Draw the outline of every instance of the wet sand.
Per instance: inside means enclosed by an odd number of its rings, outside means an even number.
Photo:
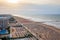
[[[24,28],[26,29],[32,34],[39,40],[60,40],[60,29],[58,29],[52,26],[44,24],[41,22],[36,22],[32,21],[19,17],[14,16],[14,17],[18,22],[19,23],[23,24]]]

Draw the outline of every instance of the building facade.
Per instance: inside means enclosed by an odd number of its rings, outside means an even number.
[[[0,28],[7,28],[8,26],[9,20],[5,17],[0,17]]]

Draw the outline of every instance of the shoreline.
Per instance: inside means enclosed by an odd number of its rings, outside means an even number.
[[[60,30],[60,28],[59,28],[54,24],[50,23],[52,24],[45,22],[40,22],[28,19],[29,18],[25,18],[21,16],[21,17],[17,15],[18,16],[14,15],[17,17],[19,17],[26,20],[27,21],[32,22],[41,23],[45,25],[51,26],[56,29]]]
[[[44,37],[45,40],[48,39],[46,40],[51,39],[49,40],[53,39],[56,40],[54,39],[60,40],[59,36],[60,38],[60,29],[55,28],[54,26],[49,26],[51,25],[44,24],[40,22],[31,21],[27,19],[25,19],[21,17],[14,16],[14,17],[17,21],[25,26],[24,28],[27,28],[28,32],[29,31],[39,39],[42,38],[43,39]],[[47,37],[47,38],[46,39],[46,37]]]
[[[13,15],[15,16],[22,17],[20,18],[26,19],[30,21],[32,21],[36,22],[41,23],[52,26],[58,29],[60,29],[60,25],[59,24],[60,22],[58,22],[50,20],[46,21],[45,19],[45,21],[42,19],[39,20],[31,17],[27,17],[20,15]]]

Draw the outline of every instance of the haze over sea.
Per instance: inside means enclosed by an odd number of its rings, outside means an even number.
[[[44,22],[44,24],[46,24],[50,25],[55,26],[55,27],[60,29],[60,5],[42,5],[30,4],[24,4],[20,5],[21,4],[14,6],[16,7],[12,6],[14,7],[7,5],[9,6],[5,5],[7,6],[4,5],[0,5],[0,13],[3,14],[11,14],[21,16],[28,19],[39,22]]]

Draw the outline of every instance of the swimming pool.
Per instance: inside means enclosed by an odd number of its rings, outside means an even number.
[[[1,30],[0,33],[0,35],[8,34],[8,31],[6,30]]]

